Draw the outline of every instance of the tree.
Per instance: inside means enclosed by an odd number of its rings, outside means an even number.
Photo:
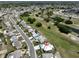
[[[31,23],[30,24],[34,23],[36,20],[37,19],[28,17],[27,21]]]
[[[34,18],[31,20],[34,22],[37,20]]]
[[[73,17],[69,17],[69,21],[71,18]]]
[[[36,27],[41,27],[43,25],[39,22],[37,22],[36,25]]]
[[[36,17],[40,16],[37,14],[36,14],[35,13]]]
[[[51,29],[51,27],[49,26],[46,28]]]
[[[60,23],[58,22],[54,22],[54,25],[58,25]]]
[[[70,20],[66,20],[65,23],[68,24],[72,24],[74,23]]]
[[[53,18],[55,22],[63,22],[65,20],[62,18],[57,16]]]
[[[48,22],[51,21],[47,18],[45,18],[44,21]]]
[[[47,13],[46,13],[49,18],[53,13],[53,11],[47,11]]]
[[[28,16],[29,16],[30,12],[26,12],[24,13],[19,16],[23,16],[21,17],[26,16],[24,17]]]
[[[4,34],[2,33],[0,33],[0,38],[4,37]]]
[[[49,22],[50,21],[50,17],[53,13],[53,11],[50,11],[51,7],[47,7],[46,9],[47,11],[46,13],[47,17],[47,21]]]
[[[67,34],[71,32],[71,30],[67,27],[63,25],[59,24],[56,26],[58,27],[60,32],[65,33]]]
[[[0,29],[2,29],[2,26],[0,24]]]
[[[42,12],[37,13],[40,15],[41,13]]]

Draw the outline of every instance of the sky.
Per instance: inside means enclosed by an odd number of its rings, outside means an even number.
[[[79,0],[0,0],[1,1],[79,1]]]

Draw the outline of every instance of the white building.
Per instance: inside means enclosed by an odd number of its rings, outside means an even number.
[[[16,49],[18,49],[22,47],[22,45],[20,41],[15,41],[17,42],[13,42],[12,45],[16,47]]]
[[[10,42],[14,42],[18,41],[17,36],[12,36],[10,40],[12,41]]]
[[[14,33],[10,31],[4,30],[4,35],[12,36],[15,35]]]
[[[54,49],[54,46],[49,43],[44,43],[46,44],[41,44],[34,47],[35,50],[37,50],[41,48],[42,49],[45,51],[50,51]]]
[[[5,26],[6,24],[7,28],[11,28],[12,27],[10,23],[9,22],[5,22]]]

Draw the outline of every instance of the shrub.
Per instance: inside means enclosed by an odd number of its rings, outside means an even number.
[[[66,20],[65,23],[68,24],[73,24],[73,22],[69,20]]]
[[[57,26],[59,29],[59,31],[67,34],[71,32],[69,28],[63,25],[59,24]]]
[[[36,27],[41,27],[43,25],[39,22],[37,22],[36,25]]]
[[[62,18],[57,16],[53,18],[55,22],[63,22],[65,20]]]
[[[53,11],[49,11],[46,13],[48,16],[48,17],[52,15],[53,13]]]
[[[37,14],[36,14],[35,13],[36,17],[40,16]]]
[[[27,20],[29,23],[31,20],[31,18],[29,16]]]
[[[0,33],[0,38],[5,36],[3,34],[3,33]]]
[[[51,29],[50,25],[49,27],[48,25],[48,29]]]
[[[37,13],[40,15],[41,15],[41,12]]]
[[[44,21],[48,22],[51,21],[47,18],[45,18]]]
[[[36,20],[34,17],[33,19],[29,17],[27,20],[29,23],[30,21],[30,24],[34,23]]]
[[[54,22],[54,25],[58,25],[59,23],[58,22]]]

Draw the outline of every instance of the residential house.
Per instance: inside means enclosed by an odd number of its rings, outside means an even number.
[[[54,49],[54,46],[49,43],[43,43],[45,44],[41,44],[34,47],[35,50],[37,50],[41,48],[42,49],[46,52],[51,51]]]
[[[18,49],[22,47],[22,45],[20,41],[19,42],[17,36],[12,36],[10,40],[11,40],[13,46],[14,46]]]

